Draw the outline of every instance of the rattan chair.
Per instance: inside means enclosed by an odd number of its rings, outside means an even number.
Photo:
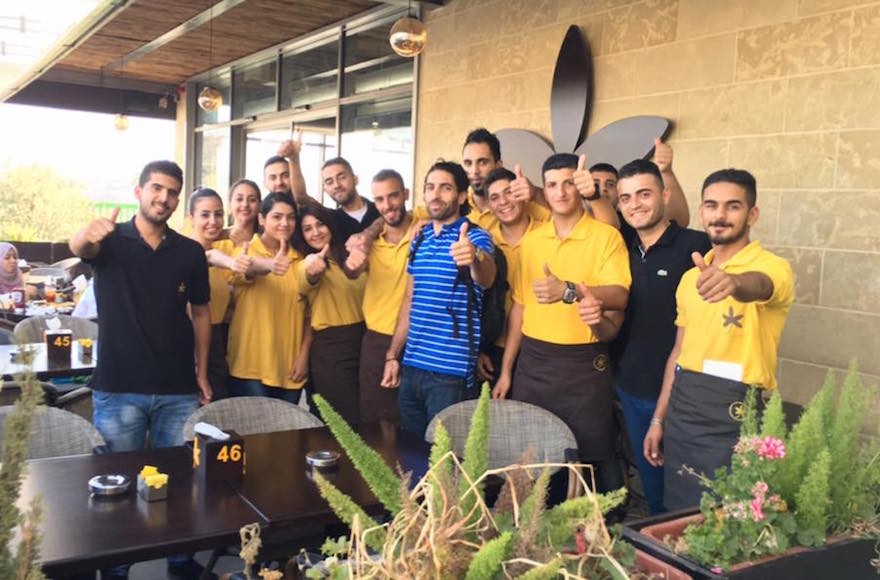
[[[294,404],[274,398],[254,396],[255,397],[233,397],[214,402],[200,408],[189,417],[184,426],[184,439],[190,442],[194,437],[194,425],[199,422],[206,422],[214,425],[223,430],[233,430],[242,435],[318,427],[324,426],[318,418]]]
[[[0,384],[0,406],[13,405],[21,396],[21,384],[13,381],[2,381]],[[53,384],[46,382],[40,382],[40,386],[42,387],[44,396],[43,403],[50,406],[54,406],[58,396],[58,392]]]
[[[92,453],[97,449],[104,447],[105,442],[101,435],[88,421],[77,415],[57,408],[40,406],[34,418],[31,430],[32,434],[29,444],[28,459],[34,459]],[[11,406],[0,407],[0,440],[2,440],[3,426],[6,417],[14,411],[15,407]]]
[[[537,406],[514,400],[491,400],[489,406],[489,470],[516,464],[524,452],[531,448],[536,462],[563,463],[577,450],[577,442],[570,428],[557,416]],[[427,441],[433,443],[437,422],[441,421],[449,433],[453,450],[457,455],[462,456],[473,414],[478,400],[467,400],[443,409],[430,423],[424,436]]]
[[[26,318],[15,325],[14,334],[17,340],[27,343],[43,342],[43,332],[47,329],[46,321],[51,318],[58,318],[61,323],[61,328],[72,330],[74,340],[82,338],[98,339],[98,325],[93,321],[67,315],[56,315],[52,316],[37,316]]]

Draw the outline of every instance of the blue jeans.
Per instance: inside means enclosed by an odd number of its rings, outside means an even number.
[[[294,404],[298,404],[302,395],[302,389],[287,389],[268,386],[255,379],[243,379],[229,376],[229,393],[231,397],[246,396],[262,396],[274,398],[286,401]]]
[[[401,372],[400,387],[398,395],[398,402],[400,411],[402,429],[424,438],[428,425],[435,415],[444,409],[458,402],[464,400],[467,389],[467,382],[465,378],[446,374],[428,371],[408,366],[403,366]]]
[[[183,426],[190,415],[199,408],[198,397],[195,393],[179,395],[154,395],[131,393],[116,393],[93,391],[94,425],[104,438],[109,451],[114,452],[138,450],[145,448],[148,436],[151,449],[184,445]]]
[[[658,514],[666,511],[663,501],[664,487],[663,468],[651,466],[643,456],[643,443],[656,407],[656,401],[641,399],[626,392],[618,386],[616,392],[623,410],[626,426],[626,431],[629,443],[651,513]]]

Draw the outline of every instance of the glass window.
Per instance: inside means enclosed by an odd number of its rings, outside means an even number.
[[[276,72],[277,64],[275,59],[233,72],[233,91],[234,95],[233,112],[233,117],[237,119],[243,117],[269,112],[276,111]]]
[[[411,122],[412,98],[408,97],[385,101],[372,101],[344,106],[342,110],[342,153],[350,162],[359,178],[361,184],[369,184],[372,178],[380,169],[389,168],[397,170],[404,179],[406,186],[412,190],[413,164],[413,134]],[[369,187],[361,187],[358,192],[370,199]]]
[[[389,21],[378,26],[345,36],[345,62],[344,95],[348,96],[411,83],[413,82],[413,74],[414,60],[397,55],[391,48],[389,41],[390,31],[394,21]]]
[[[337,95],[338,63],[338,37],[326,43],[296,54],[287,55],[282,58],[281,86],[281,109],[304,110],[319,102],[335,99]]]
[[[207,130],[196,134],[196,153],[198,165],[198,171],[196,175],[196,183],[189,189],[193,191],[196,187],[203,186],[215,189],[225,200],[225,194],[229,186],[231,144],[230,137],[230,129],[226,127],[217,129]]]
[[[205,124],[223,122],[230,120],[230,98],[231,76],[229,72],[219,75],[215,75],[208,81],[197,84],[196,89],[197,97],[206,86],[211,86],[220,91],[223,96],[223,103],[217,111],[209,112],[205,111],[197,106],[196,127]]]

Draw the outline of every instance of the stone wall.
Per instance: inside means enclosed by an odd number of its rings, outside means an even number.
[[[416,152],[417,184],[435,157],[459,159],[465,133],[474,127],[532,129],[550,139],[550,87],[556,56],[568,25],[579,24],[594,54],[596,87],[591,132],[619,118],[639,114],[663,115],[675,123],[669,139],[675,150],[674,167],[689,198],[694,228],[701,180],[714,169],[731,166],[746,168],[757,176],[761,214],[753,236],[791,261],[796,274],[797,302],[791,312],[780,350],[780,383],[785,398],[804,403],[819,386],[827,369],[843,369],[854,356],[871,383],[880,380],[880,112],[880,3],[855,0],[541,0],[451,0],[426,15],[430,41],[421,62]]]

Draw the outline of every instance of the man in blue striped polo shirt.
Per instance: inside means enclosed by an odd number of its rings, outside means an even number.
[[[483,291],[493,284],[495,276],[494,247],[487,232],[471,224],[465,216],[469,210],[467,203],[468,177],[461,165],[440,160],[430,168],[425,179],[424,194],[427,211],[432,221],[415,236],[410,247],[410,258],[407,268],[407,288],[392,341],[386,356],[382,387],[400,389],[398,400],[403,429],[422,436],[432,418],[443,409],[463,399],[474,370],[479,347]],[[402,368],[398,357],[405,343],[406,347]]]

